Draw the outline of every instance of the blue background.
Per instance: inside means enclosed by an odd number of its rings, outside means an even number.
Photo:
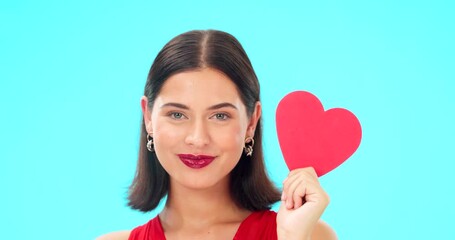
[[[454,153],[455,53],[454,6],[453,1],[260,1],[172,1],[166,2],[142,1],[33,1],[17,0],[0,2],[0,136],[0,226],[2,239],[88,239],[113,230],[130,229],[145,222],[158,212],[143,214],[126,208],[126,192],[135,171],[141,115],[139,101],[149,68],[156,54],[166,42],[176,35],[189,30],[214,28],[230,32],[240,40],[250,57],[261,83],[264,114],[266,160],[270,174],[275,182],[280,183],[288,173],[280,152],[274,124],[276,106],[283,96],[294,90],[307,90],[318,96],[326,108],[343,107],[355,113],[363,125],[363,140],[358,150],[345,164],[320,179],[332,201],[323,217],[336,231],[341,239],[447,239],[453,237],[454,195]]]

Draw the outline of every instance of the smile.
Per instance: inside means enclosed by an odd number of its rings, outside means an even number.
[[[178,156],[183,163],[187,166],[194,169],[199,169],[208,166],[215,158],[216,157],[204,155],[180,154],[178,154]]]

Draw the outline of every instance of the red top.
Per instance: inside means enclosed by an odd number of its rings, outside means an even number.
[[[267,240],[277,240],[276,221],[276,213],[272,211],[261,211],[257,212],[253,212],[246,218],[242,221],[233,239],[234,240],[254,239]],[[132,230],[128,240],[166,240],[163,229],[160,220],[158,216],[157,216],[151,220],[147,223]]]

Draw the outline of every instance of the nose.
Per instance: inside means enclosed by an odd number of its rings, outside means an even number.
[[[201,148],[205,146],[210,142],[210,138],[208,129],[207,128],[207,124],[202,120],[195,120],[192,125],[185,139],[186,144],[191,145],[197,148]]]

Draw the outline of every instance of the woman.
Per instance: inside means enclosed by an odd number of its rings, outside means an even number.
[[[166,44],[157,56],[150,70],[141,103],[143,118],[137,171],[129,192],[129,205],[134,209],[146,212],[155,209],[163,197],[168,196],[162,212],[149,222],[130,231],[124,231],[107,234],[98,239],[246,239],[337,239],[330,227],[319,220],[330,199],[320,186],[313,168],[298,169],[290,172],[284,183],[281,195],[268,178],[264,165],[262,148],[261,109],[258,81],[248,57],[240,44],[233,36],[221,31],[209,30],[205,31],[192,31],[179,35]],[[282,200],[278,213],[269,210],[272,204]]]

